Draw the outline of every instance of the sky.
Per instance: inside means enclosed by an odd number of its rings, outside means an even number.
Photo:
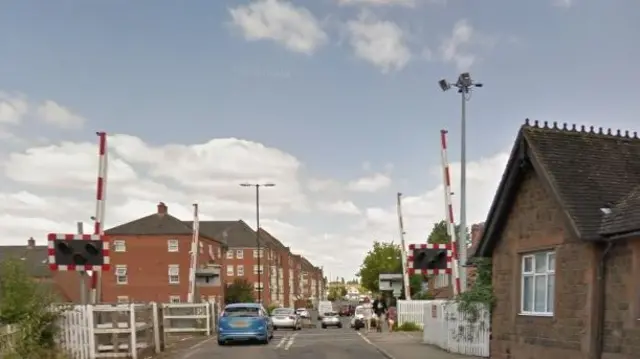
[[[106,228],[153,213],[159,201],[166,202],[172,215],[190,221],[193,202],[198,202],[202,220],[243,220],[255,227],[255,193],[238,185],[243,182],[277,184],[261,191],[261,226],[332,276],[352,277],[374,241],[399,241],[395,193],[403,192],[403,210],[407,243],[424,242],[434,222],[444,219],[444,194],[439,131],[447,128],[456,214],[459,218],[460,145],[460,96],[453,91],[442,92],[437,83],[442,78],[454,83],[460,73],[468,71],[485,86],[474,91],[467,105],[468,223],[484,222],[517,131],[526,118],[635,130],[640,129],[638,92],[640,51],[638,47],[640,2],[633,0],[486,0],[229,0],[225,1],[113,0],[4,0],[0,4],[0,244],[23,244],[31,236],[44,245],[47,232],[66,233],[75,231],[77,220],[89,224],[95,212],[95,190],[98,164],[96,131],[107,131],[109,153]]]

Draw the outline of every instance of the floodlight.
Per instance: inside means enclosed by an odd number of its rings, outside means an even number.
[[[438,82],[440,87],[441,87],[442,91],[446,91],[450,89],[451,85],[444,79],[443,79]]]
[[[458,79],[457,86],[460,87],[467,88],[473,86],[470,74],[467,72],[464,73],[460,74],[460,75]]]

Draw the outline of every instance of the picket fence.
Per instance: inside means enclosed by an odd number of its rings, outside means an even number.
[[[57,343],[70,359],[127,358],[136,359],[145,357],[149,354],[162,352],[170,336],[199,334],[210,335],[214,333],[216,320],[219,313],[219,307],[212,302],[190,304],[178,303],[164,304],[148,303],[144,304],[80,305],[63,306],[63,310],[58,324],[60,329]],[[5,344],[5,349],[11,344]]]
[[[458,305],[455,301],[445,300],[414,300],[410,301],[398,301],[398,324],[413,322],[423,327],[423,343],[434,345],[453,353],[481,357],[490,357],[490,314],[486,307],[479,305],[477,318],[470,318],[468,314],[458,310]]]

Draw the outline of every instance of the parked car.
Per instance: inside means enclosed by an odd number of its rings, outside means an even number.
[[[260,303],[234,303],[226,306],[220,316],[218,322],[218,331],[217,340],[219,345],[224,345],[228,342],[237,341],[246,341],[255,340],[263,344],[268,344],[273,335],[274,330],[272,320],[268,315],[266,310]]]
[[[352,316],[354,311],[354,310],[353,306],[349,305],[345,305],[340,308],[339,315],[342,316]]]
[[[308,310],[305,308],[299,308],[295,310],[297,311],[296,312],[301,318],[308,319],[310,318],[310,314]]]
[[[273,325],[274,330],[281,328],[287,328],[295,330],[299,330],[302,329],[301,319],[294,309],[290,308],[275,308],[271,314],[271,318]]]
[[[342,328],[342,323],[338,313],[334,312],[327,312],[323,314],[321,322],[321,326],[324,330],[325,329],[330,326],[334,326],[338,328]]]

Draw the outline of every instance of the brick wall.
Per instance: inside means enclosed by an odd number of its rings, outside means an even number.
[[[497,303],[492,315],[492,327],[491,358],[496,359],[527,359],[531,358],[562,359],[583,359],[592,348],[591,336],[593,315],[591,315],[593,282],[595,278],[593,266],[596,253],[593,246],[572,238],[562,221],[564,215],[560,207],[547,193],[541,182],[533,173],[529,173],[523,181],[518,194],[510,210],[506,225],[493,254],[493,281],[494,291],[497,297]],[[520,316],[521,254],[532,251],[556,249],[555,309],[553,317]]]

